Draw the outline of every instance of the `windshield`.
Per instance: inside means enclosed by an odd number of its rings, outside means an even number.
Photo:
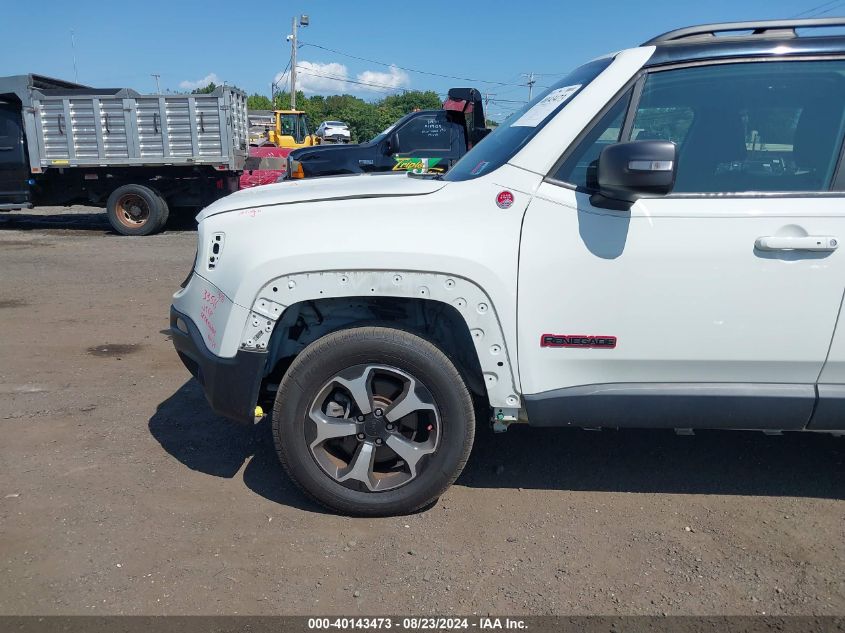
[[[391,125],[375,137],[369,142],[373,143],[378,143],[389,135],[408,115],[406,115]]]
[[[614,59],[608,57],[590,62],[576,69],[546,91],[509,117],[455,164],[443,179],[449,181],[456,181],[472,179],[488,173],[506,163],[576,95],[607,68]]]

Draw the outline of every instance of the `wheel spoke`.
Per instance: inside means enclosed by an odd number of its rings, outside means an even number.
[[[372,491],[376,489],[377,482],[374,482],[372,475],[375,456],[375,444],[370,441],[365,441],[360,443],[347,468],[339,472],[337,480],[341,482],[349,480],[356,480],[365,484],[368,489]]]
[[[418,411],[424,410],[435,411],[434,405],[421,399],[417,393],[415,380],[410,379],[407,383],[403,392],[400,396],[393,404],[390,409],[385,412],[386,419],[391,422],[395,422],[409,414]]]
[[[308,416],[315,427],[313,432],[308,426],[306,433],[311,452],[320,467],[335,481],[351,489],[377,492],[399,488],[419,476],[425,467],[421,463],[422,457],[437,452],[440,442],[440,417],[433,395],[423,383],[404,371],[387,365],[361,364],[343,370],[327,381],[313,400]]]
[[[312,449],[322,443],[330,439],[351,436],[356,434],[357,430],[356,423],[349,421],[343,421],[327,416],[321,411],[315,411],[311,410],[310,418],[315,424],[317,434],[315,439],[310,445]]]
[[[371,385],[372,367],[366,367],[356,378],[353,374],[351,378],[347,375],[340,375],[335,378],[335,382],[345,388],[349,392],[360,411],[360,413],[365,415],[372,412],[372,396]]]
[[[423,443],[413,442],[399,435],[392,435],[386,441],[386,445],[392,449],[397,455],[405,461],[410,471],[411,477],[416,476],[416,465],[423,456],[431,453],[435,450],[433,444],[426,442]]]

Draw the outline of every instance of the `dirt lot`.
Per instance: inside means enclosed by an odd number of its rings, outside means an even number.
[[[845,439],[811,434],[776,437],[742,433],[700,433],[691,438],[666,432],[596,432],[517,429],[496,436],[482,428],[466,472],[438,504],[414,516],[380,520],[330,516],[298,494],[277,463],[266,422],[252,428],[237,427],[211,414],[198,387],[178,360],[167,337],[169,297],[190,268],[196,235],[188,229],[142,239],[110,235],[104,216],[85,208],[0,216],[0,614],[412,614],[485,613],[542,614],[845,614]]]

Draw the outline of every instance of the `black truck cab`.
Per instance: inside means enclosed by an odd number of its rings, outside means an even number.
[[[441,110],[423,110],[409,113],[369,142],[355,145],[324,145],[296,150],[290,153],[288,160],[287,178],[295,178],[392,171],[417,171],[439,173],[445,172],[475,144],[490,131],[486,128],[481,94],[474,88],[452,88]]]

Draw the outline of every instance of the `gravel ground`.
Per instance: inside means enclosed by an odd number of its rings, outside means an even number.
[[[500,436],[480,428],[469,465],[455,486],[434,506],[413,516],[385,519],[351,519],[325,513],[298,493],[277,464],[266,421],[253,428],[237,427],[210,413],[200,390],[178,360],[167,335],[169,298],[187,272],[194,254],[195,233],[185,229],[143,239],[111,235],[104,215],[92,208],[76,207],[0,214],[0,614],[439,614],[462,613],[558,614],[845,614],[845,439],[809,434],[700,433],[692,437],[650,431],[600,432],[515,428]]]

